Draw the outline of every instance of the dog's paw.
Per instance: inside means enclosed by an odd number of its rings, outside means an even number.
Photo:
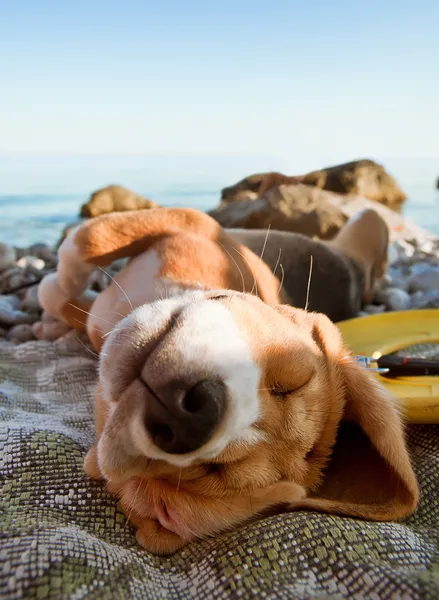
[[[54,341],[66,334],[70,329],[69,325],[61,321],[57,321],[49,322],[40,321],[33,324],[32,329],[34,335],[38,340]]]
[[[153,554],[167,556],[173,554],[187,545],[188,541],[171,531],[163,527],[159,522],[152,519],[144,519],[137,528],[136,537],[138,544]]]
[[[57,277],[59,287],[66,298],[71,300],[79,296],[86,289],[90,275],[96,269],[96,265],[89,263],[81,257],[81,250],[76,240],[76,235],[81,226],[79,226],[71,232],[58,249],[58,254]]]

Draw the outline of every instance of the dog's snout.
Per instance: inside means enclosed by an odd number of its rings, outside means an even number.
[[[218,380],[203,380],[188,389],[182,391],[181,386],[170,386],[153,395],[148,398],[145,420],[145,426],[155,445],[166,453],[173,454],[184,454],[192,452],[203,446],[212,436],[216,427],[220,423],[225,411],[226,401],[226,388],[223,382]]]

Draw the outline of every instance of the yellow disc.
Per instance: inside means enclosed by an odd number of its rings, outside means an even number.
[[[383,355],[397,351],[416,344],[429,343],[439,343],[439,309],[427,309],[396,312],[390,312],[351,319],[337,323],[346,344],[354,354],[371,357],[378,359]],[[400,399],[407,418],[411,423],[439,423],[439,376],[428,376],[400,377],[395,380],[376,374],[375,375],[386,388]]]

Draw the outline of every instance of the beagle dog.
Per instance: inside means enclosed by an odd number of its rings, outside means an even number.
[[[418,487],[405,444],[402,424],[396,400],[347,352],[337,328],[327,316],[290,306],[287,293],[269,265],[205,214],[191,209],[155,209],[105,215],[79,225],[60,245],[57,273],[47,275],[39,286],[39,297],[45,311],[86,332],[100,357],[95,403],[96,441],[85,458],[84,469],[91,478],[103,480],[137,530],[138,543],[154,554],[170,555],[194,540],[214,535],[266,514],[302,509],[372,520],[402,520],[413,513],[419,501]],[[105,291],[96,296],[86,287],[91,272],[122,258],[130,259]],[[334,245],[338,253],[345,242],[346,230]],[[354,235],[352,253],[359,252]],[[348,226],[357,229],[359,220]],[[360,259],[368,261],[368,251]]]

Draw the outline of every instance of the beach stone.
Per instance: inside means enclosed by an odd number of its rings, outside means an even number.
[[[15,248],[7,244],[0,242],[0,272],[8,268],[14,264],[17,259],[17,254]]]
[[[19,324],[21,325],[16,325],[11,328],[7,334],[7,338],[11,341],[15,343],[23,343],[35,339],[32,328],[31,324]]]
[[[32,312],[37,312],[42,310],[39,300],[38,295],[38,284],[25,290],[23,299],[20,305],[20,310]]]
[[[20,302],[19,298],[14,295],[7,296],[3,294],[0,298],[0,325],[4,325],[9,326],[26,323],[32,323],[39,319],[37,315],[24,312],[18,309]]]
[[[410,278],[408,283],[409,285],[409,289],[414,292],[421,291],[431,290],[435,290],[439,291],[439,267],[432,267],[428,265],[424,265],[424,268],[419,267],[413,274]]]
[[[406,195],[393,177],[387,172],[383,166],[369,159],[361,159],[310,172],[304,175],[289,176],[278,172],[266,172],[254,174],[246,177],[233,185],[222,189],[221,194],[221,201],[227,203],[250,198],[246,194],[252,194],[254,199],[260,197],[269,190],[275,189],[280,185],[303,184],[317,187],[321,189],[345,195],[357,195],[384,205],[395,211],[400,211],[402,205],[406,199]]]
[[[30,255],[21,257],[16,264],[20,267],[25,269],[31,267],[35,270],[40,271],[45,268],[45,262],[41,259]]]
[[[330,198],[331,194],[314,187],[302,185],[281,185],[257,200],[245,200],[230,202],[223,202],[220,206],[209,213],[214,218],[225,228],[236,228],[265,229],[269,227],[276,230],[291,231],[304,234],[311,237],[316,236],[322,239],[332,239],[347,220],[338,206],[333,203]]]
[[[403,269],[396,267],[391,266],[388,268],[387,275],[390,279],[390,283],[388,287],[401,289],[407,292],[409,288],[408,280],[411,274],[411,270],[409,268],[408,273],[404,273]]]
[[[43,260],[47,267],[53,267],[57,262],[57,257],[55,251],[46,244],[42,243],[34,244],[27,249],[27,254],[37,258]]]
[[[296,184],[302,182],[302,177],[293,176],[291,177],[278,172],[265,172],[251,175],[241,180],[235,184],[221,190],[221,201],[228,203],[229,202],[247,200],[255,200],[262,195],[262,192],[267,191],[282,184]]]
[[[415,253],[415,249],[414,245],[404,240],[397,240],[389,245],[388,255],[389,263],[391,264],[399,260],[402,260],[413,257]]]
[[[158,204],[120,185],[110,185],[92,193],[88,201],[80,207],[80,217],[85,218],[89,218],[96,217],[103,214],[114,212],[143,209],[158,208]]]
[[[439,308],[439,290],[428,290],[424,291],[418,291],[411,295],[411,302],[410,309],[416,309]]]
[[[365,312],[369,315],[385,313],[386,307],[384,304],[378,305],[370,304],[372,305],[366,305],[364,308],[364,312]]]
[[[371,209],[378,213],[385,222],[389,230],[390,243],[402,240],[415,247],[435,238],[434,234],[419,227],[396,212],[383,205],[363,197],[338,194],[307,185],[299,184],[295,185],[280,185],[256,200],[243,200],[231,202],[224,202],[208,213],[226,228],[266,229],[269,225],[272,229],[295,232],[322,239],[332,239],[347,221],[363,210]]]
[[[4,271],[0,275],[0,294],[6,294],[23,285],[33,282],[37,283],[42,278],[42,272],[30,266],[26,269],[15,264]]]
[[[361,159],[311,172],[303,176],[303,184],[314,185],[322,189],[342,194],[357,195],[384,205],[393,210],[399,212],[406,199],[406,195],[393,177],[387,172],[383,166],[369,159]]]
[[[405,291],[401,289],[394,287],[389,287],[389,288],[381,290],[376,294],[375,301],[380,304],[384,304],[387,310],[394,311],[401,311],[406,310],[410,308],[411,299],[409,294]]]

